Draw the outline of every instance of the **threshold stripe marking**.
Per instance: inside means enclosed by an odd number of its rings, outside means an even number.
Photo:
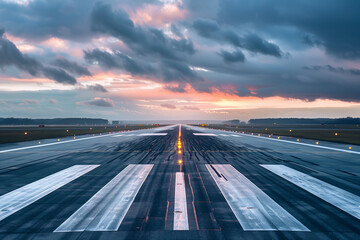
[[[75,165],[68,168],[48,176],[5,194],[0,197],[0,221],[31,204],[56,190],[70,182],[87,173],[99,166],[100,165]]]
[[[217,136],[215,134],[209,133],[193,133],[193,135],[198,136]]]
[[[168,134],[166,133],[144,133],[142,134],[137,135],[139,136],[165,136]]]
[[[153,164],[130,164],[124,169],[102,188],[90,199],[73,214],[53,232],[71,232],[94,231],[117,231],[126,214],[134,200],[139,190],[153,167]]]
[[[360,220],[360,197],[349,192],[327,183],[311,176],[298,171],[283,165],[260,165],[268,170],[301,188],[325,201],[342,210]]]
[[[269,230],[292,231],[310,231],[306,227],[279,205],[259,188],[229,164],[214,164],[212,165],[206,164],[206,167],[222,193],[245,232],[248,231],[260,230],[264,231]]]
[[[182,172],[176,172],[175,189],[174,219],[174,223],[173,230],[189,230],[188,218],[187,209],[186,195],[185,188],[184,173]]]

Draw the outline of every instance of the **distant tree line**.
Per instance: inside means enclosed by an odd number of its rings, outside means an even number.
[[[64,118],[44,119],[40,119],[20,118],[0,118],[0,125],[103,125],[108,124],[108,120],[104,119],[96,118]]]
[[[251,119],[249,120],[249,124],[258,124],[258,125],[262,124],[266,125],[271,124],[280,124],[278,125],[287,124],[324,124],[322,125],[329,124],[360,124],[360,118],[356,118],[349,117],[345,118],[271,118],[255,119]]]

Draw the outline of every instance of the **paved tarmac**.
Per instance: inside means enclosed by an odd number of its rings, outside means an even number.
[[[244,134],[183,125],[173,125],[154,129],[83,136],[72,138],[53,139],[0,145],[0,239],[237,239],[360,239],[360,147],[342,144],[286,137],[277,138],[273,136]]]

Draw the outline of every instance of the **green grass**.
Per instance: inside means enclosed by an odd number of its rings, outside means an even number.
[[[112,132],[117,131],[122,131],[144,129],[155,127],[154,125],[141,125],[143,126],[135,125],[127,125],[126,127],[122,125],[123,126],[46,126],[42,128],[35,126],[18,126],[4,127],[0,127],[0,144],[5,143],[18,142],[36,140],[52,138],[57,138],[70,137],[88,134],[95,134]]]
[[[276,126],[272,125],[268,126],[242,126],[234,127],[236,126],[216,125],[209,125],[208,128],[222,129],[249,133],[271,135],[284,136],[288,136],[296,138],[301,138],[312,139],[322,141],[327,141],[360,145],[360,127],[356,125],[329,126],[317,125],[302,125],[286,126],[288,125]]]

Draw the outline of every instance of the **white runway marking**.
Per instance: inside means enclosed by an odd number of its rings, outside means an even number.
[[[230,135],[226,134],[218,134],[218,136],[225,136],[226,137]]]
[[[273,200],[265,193],[232,166],[228,164],[214,164],[212,165],[206,164],[206,167],[215,181],[242,227],[245,231],[264,230],[298,231],[310,231],[290,214]]]
[[[193,135],[198,136],[217,136],[215,134],[209,133],[193,133]]]
[[[189,230],[188,218],[187,209],[186,195],[185,188],[184,173],[182,172],[176,172],[175,189],[175,197],[174,218],[174,223],[173,230]]]
[[[243,136],[232,134],[230,136],[237,137],[241,137]]]
[[[143,183],[152,169],[153,165],[151,164],[146,164],[140,165],[130,164],[101,189],[71,216],[54,231],[57,232],[70,232],[93,231],[117,231],[126,214],[130,207]]]
[[[34,182],[17,189],[1,196],[0,197],[0,221],[31,204],[38,200],[63,186],[81,176],[94,169],[100,165],[75,165],[59,172],[53,174]]]
[[[360,219],[360,197],[351,193],[329,184],[325,182],[303,173],[283,165],[260,165],[263,167],[281,177],[305,190],[340,209],[357,218]]]
[[[120,137],[125,135],[121,134],[118,134],[120,135],[114,135],[110,137]]]
[[[303,143],[299,142],[295,142],[286,140],[271,138],[258,136],[252,135],[244,134],[241,136],[253,137],[258,138],[265,139],[273,141],[276,141],[288,143],[295,144],[312,147],[319,148],[336,151],[350,153],[356,154],[360,155],[360,152],[355,151],[351,150],[342,149],[330,147],[323,146],[311,144]]]
[[[139,136],[165,136],[168,134],[166,133],[144,133],[142,134],[137,135]]]
[[[41,147],[54,145],[67,143],[72,142],[81,141],[91,139],[102,137],[106,137],[110,135],[101,135],[99,136],[85,137],[85,138],[70,140],[58,142],[49,143],[45,144],[30,146],[18,148],[3,150],[1,150],[0,153],[10,152],[15,151],[28,149]]]

